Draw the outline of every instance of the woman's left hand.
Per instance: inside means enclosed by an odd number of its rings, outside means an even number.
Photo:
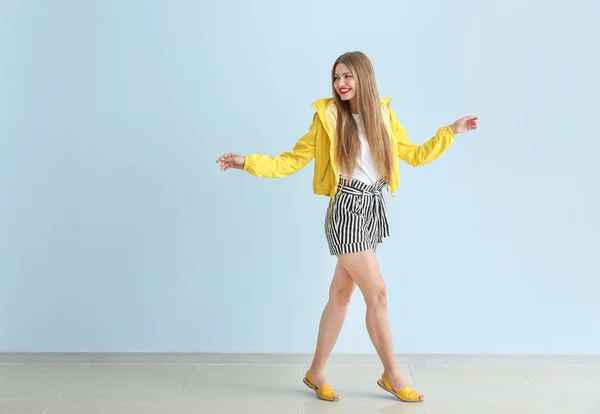
[[[452,131],[456,134],[458,134],[469,131],[477,129],[478,125],[478,116],[466,116],[461,118],[454,122],[451,126]]]

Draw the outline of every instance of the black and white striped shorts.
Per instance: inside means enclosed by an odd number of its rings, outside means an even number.
[[[383,197],[382,190],[388,183],[384,180],[380,180],[374,185],[370,185],[357,180],[348,180],[341,177],[337,193],[330,202],[325,219],[325,231],[331,255],[347,254],[371,249],[376,252],[377,245],[385,238],[389,236],[389,227],[386,212],[386,205]]]

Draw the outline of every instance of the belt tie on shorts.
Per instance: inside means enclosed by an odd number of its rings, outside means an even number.
[[[386,232],[388,225],[387,221],[381,219],[386,216],[385,213],[385,202],[383,197],[382,190],[386,185],[386,181],[378,181],[374,186],[368,186],[368,188],[360,189],[348,186],[342,186],[338,191],[345,193],[360,196],[360,207],[362,208],[366,197],[374,197],[374,208],[377,213],[373,215],[375,220],[375,227],[381,228],[383,233]]]

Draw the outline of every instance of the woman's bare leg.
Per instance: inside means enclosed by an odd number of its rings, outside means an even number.
[[[338,260],[347,271],[358,286],[362,293],[367,306],[366,317],[367,330],[384,367],[384,374],[396,392],[405,386],[409,385],[401,371],[395,355],[387,308],[386,288],[375,254],[372,250],[361,252],[339,255]]]
[[[319,387],[326,382],[324,375],[324,368],[327,360],[330,355],[337,340],[346,316],[351,297],[355,287],[354,281],[338,260],[329,292],[329,299],[323,311],[319,327],[316,349],[311,366],[309,370],[315,386]],[[336,395],[335,400],[340,398]]]

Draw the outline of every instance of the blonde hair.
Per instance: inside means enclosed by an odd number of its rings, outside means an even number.
[[[371,149],[373,160],[381,177],[390,177],[393,166],[393,161],[390,137],[383,121],[381,102],[377,88],[373,66],[367,56],[360,51],[344,53],[336,59],[332,69],[332,85],[334,100],[338,112],[335,136],[336,142],[336,158],[339,164],[340,171],[351,177],[357,158],[360,153],[361,142],[358,137],[358,127],[353,117],[350,102],[342,100],[336,91],[334,86],[336,66],[340,63],[345,64],[352,72],[355,80],[357,109],[363,125],[367,141]]]

